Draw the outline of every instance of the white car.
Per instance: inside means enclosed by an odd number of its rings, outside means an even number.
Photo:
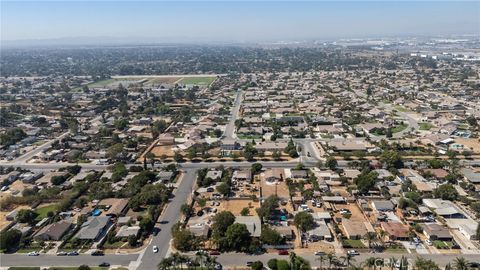
[[[359,255],[359,252],[355,250],[349,250],[348,249],[347,254],[352,255]]]
[[[153,253],[157,253],[159,250],[157,246],[153,246]]]
[[[317,256],[321,256],[325,255],[325,252],[321,251],[318,251],[313,254]]]
[[[33,251],[26,254],[29,256],[39,256],[40,255],[38,251]]]
[[[433,244],[431,240],[427,239],[426,238],[425,242],[427,245],[432,246]]]

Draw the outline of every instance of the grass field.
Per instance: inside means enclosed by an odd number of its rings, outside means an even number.
[[[363,241],[359,240],[358,240],[347,239],[343,240],[343,245],[348,247],[355,248],[365,248],[365,245],[361,242]]]
[[[207,76],[205,77],[185,77],[180,80],[180,83],[185,84],[201,85],[206,86],[210,85],[216,78],[216,77]]]
[[[408,110],[404,107],[400,105],[395,105],[394,108],[398,111],[403,112],[407,112]]]
[[[406,124],[401,124],[399,125],[398,125],[393,128],[392,129],[392,133],[396,133],[404,130],[409,126]]]
[[[54,212],[57,210],[57,205],[55,204],[51,204],[53,205],[48,205],[43,207],[37,208],[35,211],[36,214],[37,212],[37,217],[34,219],[37,221],[43,220],[42,219],[47,217],[49,211]]]
[[[422,130],[429,130],[433,127],[435,127],[430,123],[419,123],[419,129]]]

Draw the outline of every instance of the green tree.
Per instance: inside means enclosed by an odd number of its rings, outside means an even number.
[[[269,220],[271,217],[272,213],[279,205],[279,201],[278,197],[274,196],[269,196],[263,203],[260,208],[257,208],[257,213],[261,219],[265,220]]]
[[[245,224],[233,223],[235,224],[230,225],[227,230],[225,234],[226,241],[229,249],[242,252],[247,250],[249,245],[250,245],[251,237],[249,232]]]
[[[129,235],[128,238],[128,243],[130,247],[135,247],[137,244],[137,237],[134,235]]]
[[[288,262],[289,261],[283,260],[278,260],[277,263],[277,270],[291,270],[290,265]]]
[[[337,160],[333,157],[328,157],[328,159],[326,161],[325,166],[330,169],[333,170],[335,170],[337,168],[338,164]]]
[[[261,233],[260,240],[264,243],[270,245],[277,245],[282,243],[283,241],[283,237],[276,231],[272,229],[268,226],[263,226]]]
[[[262,164],[258,163],[255,163],[251,165],[251,171],[253,175],[257,174],[257,173],[261,172],[262,168],[263,168]]]
[[[399,169],[403,167],[403,163],[402,159],[400,155],[397,151],[393,150],[386,150],[388,151],[384,151],[380,156],[380,161],[386,165],[388,169]]]
[[[231,212],[227,211],[223,211],[218,213],[213,217],[212,224],[212,233],[214,237],[220,237],[224,236],[226,231],[230,225],[232,225],[235,221],[235,217]]]
[[[19,230],[13,229],[11,229],[7,231],[0,234],[0,249],[3,250],[8,251],[16,249],[16,248],[19,244],[22,234]]]
[[[91,268],[87,265],[80,265],[78,268],[78,270],[90,270]]]
[[[198,246],[198,240],[193,233],[187,230],[183,229],[179,229],[172,232],[173,239],[173,243],[174,247],[180,251],[184,252],[194,250],[196,250]]]
[[[217,191],[221,194],[225,196],[229,195],[230,193],[230,186],[227,184],[223,182],[219,184],[216,188]]]
[[[247,207],[245,207],[241,210],[240,215],[243,216],[248,216],[250,212],[250,209]]]
[[[312,215],[310,213],[306,212],[300,212],[296,214],[294,218],[294,223],[300,230],[304,232],[313,229],[315,226],[315,222]]]
[[[262,270],[263,268],[263,263],[260,261],[256,261],[252,263],[251,268],[253,270]]]
[[[448,200],[453,201],[457,199],[458,197],[458,193],[454,186],[450,184],[445,184],[438,187],[438,188],[434,190],[434,195],[436,198],[440,198],[444,200]]]
[[[454,266],[456,270],[468,270],[469,268],[469,264],[467,260],[463,257],[456,257],[454,261]]]
[[[37,215],[35,212],[29,209],[22,209],[17,212],[16,220],[20,223],[27,223],[31,224],[34,222]]]
[[[440,269],[438,265],[432,260],[423,258],[418,256],[414,264],[416,269],[421,270],[438,270]]]
[[[183,161],[183,157],[177,150],[174,154],[174,158],[175,162],[176,162],[178,163]]]
[[[267,263],[267,266],[272,270],[277,270],[277,268],[278,260],[274,258],[270,259]]]

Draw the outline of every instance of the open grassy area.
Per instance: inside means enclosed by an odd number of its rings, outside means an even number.
[[[394,108],[398,111],[403,112],[407,112],[408,110],[404,107],[400,105],[395,105]]]
[[[419,123],[419,129],[422,130],[429,130],[433,127],[435,127],[430,123]]]
[[[37,213],[37,217],[34,219],[37,221],[43,220],[42,219],[47,217],[49,211],[50,212],[55,212],[57,209],[57,205],[55,204],[51,204],[53,205],[50,205],[38,208],[34,211]]]
[[[406,129],[409,126],[406,124],[401,124],[399,125],[398,125],[392,128],[392,133],[395,133],[400,132]]]
[[[433,244],[436,248],[441,249],[448,249],[452,247],[453,245],[453,243],[451,242],[441,241],[439,240],[435,240],[434,242],[433,240]]]
[[[40,267],[9,267],[8,270],[40,270]]]
[[[365,248],[365,246],[362,242],[361,240],[346,239],[344,240],[343,241],[343,245],[344,247],[355,248]]]
[[[183,84],[204,85],[209,85],[214,81],[216,77],[211,77],[207,76],[205,77],[185,77],[179,81]]]

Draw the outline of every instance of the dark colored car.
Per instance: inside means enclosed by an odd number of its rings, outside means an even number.
[[[104,254],[104,252],[100,250],[97,250],[93,252],[90,254],[93,256],[103,256]]]
[[[279,250],[278,253],[280,255],[289,255],[289,254],[288,250]]]
[[[218,251],[212,251],[208,254],[213,255],[220,255],[220,252]]]
[[[153,235],[155,236],[159,235],[157,234],[162,230],[160,228],[156,227],[154,227],[153,230]]]
[[[99,267],[109,267],[110,265],[110,263],[106,262],[101,262],[103,263],[99,264]]]

